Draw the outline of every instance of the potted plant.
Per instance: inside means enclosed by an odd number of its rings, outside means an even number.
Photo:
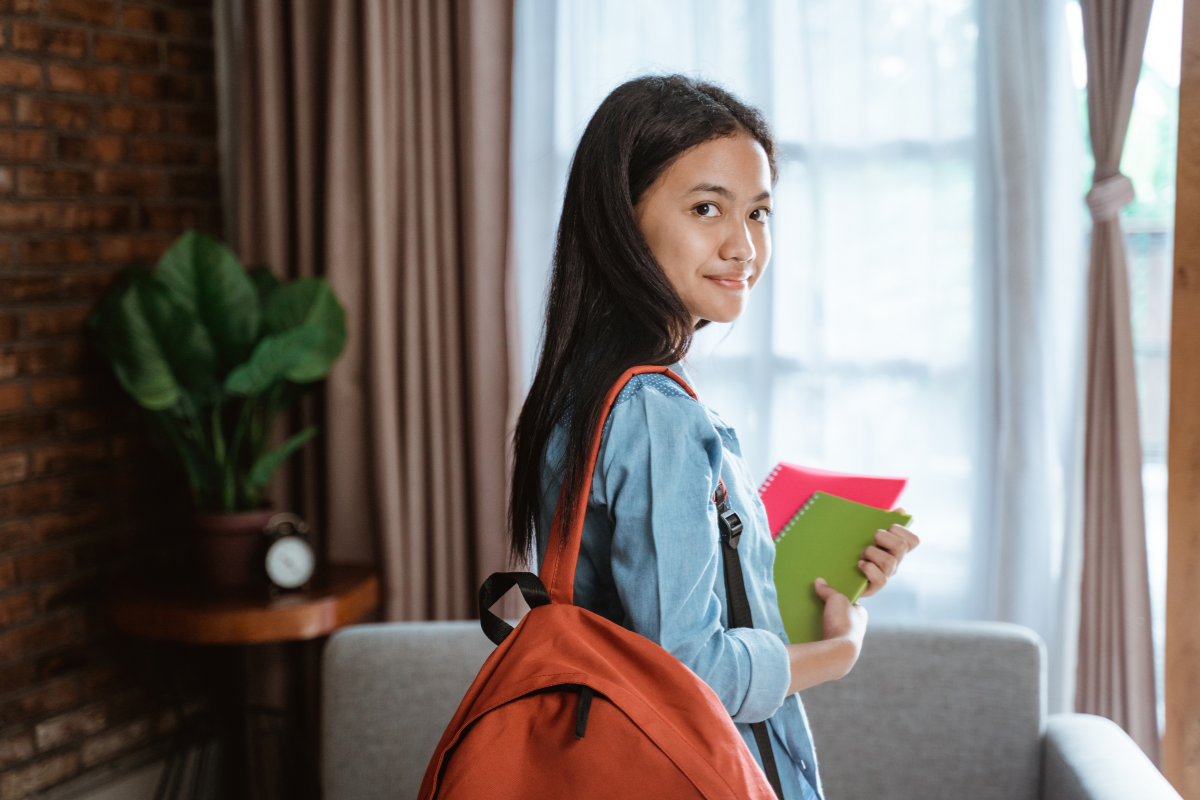
[[[152,438],[181,466],[188,480],[197,513],[194,518],[202,570],[213,583],[242,586],[253,581],[255,558],[270,511],[262,495],[276,469],[317,432],[313,426],[294,434],[275,449],[268,449],[276,419],[300,394],[303,386],[325,378],[343,349],[346,337],[344,310],[324,278],[306,278],[284,285],[264,266],[246,271],[232,252],[218,241],[195,231],[187,231],[165,252],[154,269],[132,268],[97,307],[88,323],[95,340],[125,391],[145,410]]]

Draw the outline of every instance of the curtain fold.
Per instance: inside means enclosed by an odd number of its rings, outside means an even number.
[[[1083,224],[1076,187],[1082,157],[1063,0],[1010,0],[979,5],[980,28],[978,114],[977,300],[980,353],[980,431],[977,474],[975,573],[983,591],[980,616],[1024,625],[1036,630],[1047,644],[1049,707],[1052,712],[1073,711],[1080,537],[1081,412],[1083,317],[1086,279],[1081,245]]]
[[[1089,127],[1095,162],[1093,186],[1087,198],[1093,219],[1088,298],[1088,312],[1084,503],[1084,542],[1076,710],[1105,716],[1120,724],[1156,764],[1159,754],[1141,470],[1142,463],[1125,249],[1118,214],[1121,207],[1133,200],[1132,184],[1118,171],[1140,71],[1152,0],[1081,0],[1087,62]]]
[[[300,408],[293,423],[315,420],[323,433],[273,489],[277,505],[292,507],[318,521],[330,561],[376,563],[381,570],[386,619],[448,619],[474,616],[476,588],[488,573],[505,568],[506,428],[509,409],[508,309],[509,107],[512,46],[512,3],[475,0],[263,0],[246,4],[238,76],[238,249],[246,263],[268,263],[281,276],[325,275],[347,308],[348,347],[320,393]]]

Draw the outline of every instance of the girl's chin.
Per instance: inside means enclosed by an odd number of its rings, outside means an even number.
[[[743,312],[745,307],[744,303],[732,304],[727,303],[717,307],[709,307],[695,312],[693,315],[709,322],[722,323],[729,323],[733,322],[740,317]]]

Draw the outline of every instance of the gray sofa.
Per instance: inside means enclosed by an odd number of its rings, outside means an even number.
[[[1032,632],[1013,625],[973,623],[915,627],[871,626],[859,662],[847,678],[804,691],[828,800],[1179,800],[1179,796],[1117,725],[1098,717],[1077,714],[1047,715],[1042,644]],[[339,631],[329,642],[324,660],[322,757],[325,800],[392,800],[415,797],[432,751],[469,684],[493,647],[474,622],[359,625]]]

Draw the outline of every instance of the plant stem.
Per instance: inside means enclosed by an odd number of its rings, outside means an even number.
[[[224,499],[227,512],[235,510],[238,490],[237,474],[241,445],[248,424],[253,415],[254,396],[247,396],[243,402],[234,435],[224,467]]]

